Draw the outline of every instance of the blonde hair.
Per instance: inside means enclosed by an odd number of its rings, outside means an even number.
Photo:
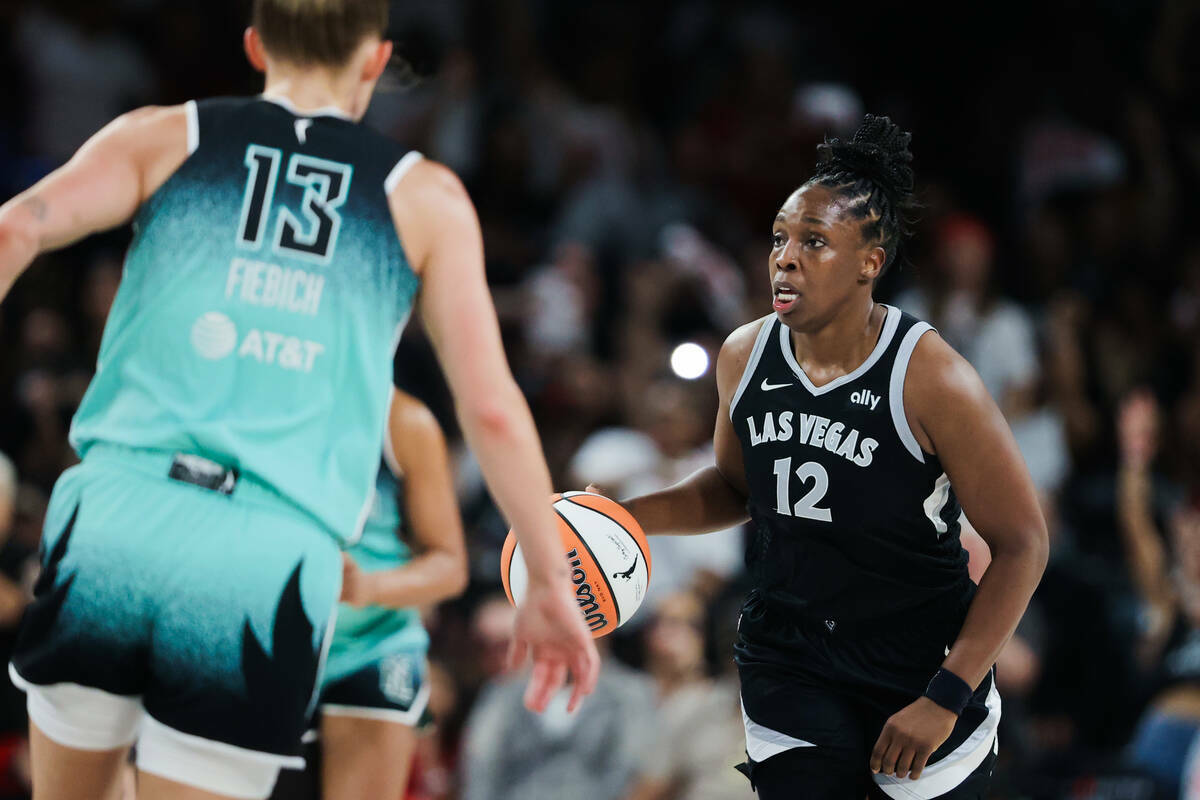
[[[253,0],[252,25],[258,32],[267,50],[274,56],[284,61],[305,65],[341,66],[346,63],[364,38],[370,35],[384,36],[388,23],[388,0]]]

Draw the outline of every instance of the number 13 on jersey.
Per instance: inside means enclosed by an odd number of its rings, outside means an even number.
[[[805,486],[811,478],[814,485],[793,505],[790,500],[791,493],[792,457],[788,457],[775,460],[774,471],[777,481],[777,505],[775,510],[781,515],[792,516],[824,522],[831,522],[831,510],[817,506],[829,489],[829,480],[827,471],[822,465],[814,461],[805,462],[795,469],[794,473]]]
[[[338,210],[347,200],[353,169],[351,165],[300,154],[291,154],[286,175],[287,182],[304,188],[301,206],[302,221],[285,207],[279,207],[272,247],[277,251],[326,264],[332,259],[342,221]],[[279,149],[253,144],[246,149],[245,164],[249,171],[238,232],[238,246],[252,251],[261,248],[274,197],[280,164],[283,154]]]

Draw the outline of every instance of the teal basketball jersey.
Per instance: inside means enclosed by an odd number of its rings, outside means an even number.
[[[260,98],[211,99],[188,105],[188,158],[138,212],[120,286],[103,335],[96,372],[72,424],[71,442],[82,457],[98,442],[201,455],[273,488],[344,542],[356,540],[371,505],[391,389],[392,355],[420,284],[397,237],[386,195],[419,157],[334,110],[301,114],[282,102]]]
[[[430,642],[416,608],[395,609],[372,606],[358,608],[341,603],[338,609],[336,623],[322,683],[328,685],[386,656],[401,652],[425,652]],[[346,551],[366,573],[400,567],[412,560],[412,552],[400,537],[400,530],[403,520],[399,485],[386,465],[379,468],[375,498],[360,540]]]

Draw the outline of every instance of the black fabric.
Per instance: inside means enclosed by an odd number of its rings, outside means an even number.
[[[961,713],[972,694],[971,688],[957,675],[943,668],[938,671],[931,680],[925,691],[925,696],[939,705],[957,714]]]
[[[885,323],[870,367],[831,388],[810,389],[788,357],[792,347],[790,333],[775,316],[763,323],[769,328],[758,362],[749,364],[744,391],[732,408],[732,423],[740,441],[748,486],[753,539],[748,552],[748,566],[762,603],[840,630],[889,626],[915,612],[937,613],[938,607],[954,608],[973,589],[967,571],[967,555],[959,541],[959,506],[952,489],[942,483],[943,470],[936,456],[923,454],[923,463],[904,445],[891,412],[891,377],[904,336],[919,320],[890,308],[895,327]],[[927,514],[935,512],[939,525]]]
[[[814,745],[803,754],[784,758],[786,765],[767,769],[768,797],[863,797],[870,755],[887,718],[919,698],[944,657],[945,645],[957,632],[957,624],[916,620],[895,630],[868,635],[848,636],[778,614],[743,615],[736,648],[743,704],[748,717],[759,725]],[[987,698],[992,689],[993,677],[990,673],[972,695],[949,738],[932,754],[929,763],[936,763],[958,748],[988,718]],[[746,767],[757,786],[761,770],[782,755]],[[787,786],[805,786],[804,791],[790,795],[777,793]],[[814,775],[811,794],[807,783],[791,784],[810,772]],[[786,652],[763,642],[789,642]],[[986,784],[986,774],[973,784]]]

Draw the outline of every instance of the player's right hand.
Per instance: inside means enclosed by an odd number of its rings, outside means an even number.
[[[519,668],[531,655],[533,663],[532,675],[524,697],[525,707],[534,712],[544,711],[553,695],[565,684],[569,673],[574,684],[567,711],[573,711],[584,697],[595,689],[600,666],[598,652],[577,605],[567,574],[562,572],[547,578],[538,579],[531,575],[524,600],[517,610],[515,626],[509,653],[509,666],[513,669]]]

